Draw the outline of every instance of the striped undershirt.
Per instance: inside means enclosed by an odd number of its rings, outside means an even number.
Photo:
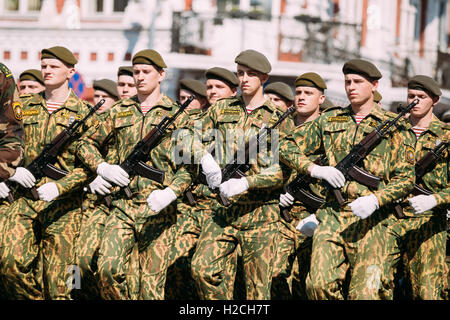
[[[359,125],[362,120],[367,116],[365,115],[355,115],[355,119],[357,124]]]
[[[149,106],[145,106],[141,105],[141,108],[142,112],[144,115],[145,116],[148,111],[151,111],[149,110],[153,107]]]
[[[417,138],[419,138],[422,133],[427,129],[425,128],[415,126],[412,128],[415,133]]]
[[[252,109],[248,107],[246,107],[247,113],[249,114],[256,108],[252,108]]]
[[[52,102],[46,101],[47,109],[49,113],[50,114],[55,111],[59,109],[64,103],[65,102]]]

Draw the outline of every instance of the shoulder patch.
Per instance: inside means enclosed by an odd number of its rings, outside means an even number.
[[[407,146],[406,151],[406,161],[411,164],[414,164],[415,162],[415,153],[414,148],[410,147],[412,146]]]
[[[15,119],[21,121],[23,118],[22,110],[22,106],[21,102],[17,101],[12,104],[12,106],[13,110]]]
[[[4,64],[0,63],[0,70],[5,76],[7,78],[11,77],[12,75],[11,71],[7,68]]]

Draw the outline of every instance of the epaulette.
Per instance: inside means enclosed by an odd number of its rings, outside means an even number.
[[[329,107],[321,111],[321,114],[323,114],[334,110],[341,109],[343,108],[340,106],[332,106],[330,107]]]
[[[0,63],[0,71],[4,74],[6,78],[12,77],[12,74],[8,67],[7,67],[2,63]]]

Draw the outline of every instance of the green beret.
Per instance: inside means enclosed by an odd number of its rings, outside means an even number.
[[[41,52],[41,60],[47,58],[57,59],[69,65],[74,66],[78,61],[75,57],[71,51],[64,47],[60,46],[55,46],[50,48],[44,49]]]
[[[36,69],[29,69],[22,72],[19,77],[19,81],[30,80],[38,82],[44,85],[44,81],[43,80],[41,71]]]
[[[382,100],[382,96],[376,89],[373,95],[373,99],[375,103],[377,103],[381,101]]]
[[[122,75],[133,76],[133,67],[131,66],[123,66],[119,67],[117,74],[118,77]]]
[[[357,74],[365,76],[373,80],[377,80],[381,78],[383,76],[382,75],[375,65],[370,62],[366,60],[360,59],[353,59],[346,62],[343,67],[342,70],[345,75],[348,74]]]
[[[151,49],[146,49],[138,52],[134,55],[132,59],[132,63],[133,65],[138,64],[146,64],[155,65],[161,68],[167,68],[167,66],[164,61],[160,54],[156,51]]]
[[[291,102],[294,101],[294,96],[292,90],[290,86],[282,82],[275,82],[268,84],[264,89],[265,94],[266,93],[273,93],[278,95],[282,98],[286,100]]]
[[[321,76],[316,73],[312,72],[308,72],[303,74],[296,78],[295,83],[295,87],[302,86],[310,86],[315,87],[320,90],[322,91],[326,89],[327,89],[327,87],[324,81]]]
[[[226,69],[219,67],[214,67],[207,70],[206,69],[205,75],[206,79],[215,79],[220,80],[226,83],[230,88],[234,88],[238,86],[239,85],[239,81],[236,75],[232,72]]]
[[[192,79],[184,79],[180,80],[180,88],[188,90],[204,98],[206,98],[206,85],[202,82],[198,80]]]
[[[335,106],[328,98],[325,98],[324,102],[321,104],[320,105],[320,110],[324,110]]]
[[[107,93],[116,99],[119,99],[119,95],[117,90],[117,86],[116,82],[113,81],[108,79],[102,79],[100,80],[96,80],[93,82],[93,86],[94,90],[101,90]]]
[[[235,63],[240,64],[262,73],[267,74],[271,71],[271,65],[267,58],[261,53],[251,49],[240,52],[235,59]]]
[[[442,93],[437,82],[433,79],[427,76],[423,75],[417,75],[413,77],[408,81],[408,89],[413,89],[425,91],[430,93],[435,96],[440,96],[443,94]]]

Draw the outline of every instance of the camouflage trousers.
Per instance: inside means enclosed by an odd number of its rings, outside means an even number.
[[[95,195],[85,195],[82,207],[82,221],[80,233],[76,248],[76,263],[80,269],[81,283],[81,288],[73,291],[73,296],[77,299],[100,299],[100,290],[98,284],[97,264],[99,251],[106,220],[109,214],[109,209]]]
[[[262,220],[240,225],[229,221],[229,218],[236,215],[249,217],[262,215],[265,210],[276,210],[274,205],[234,204],[229,208],[219,207],[213,216],[205,224],[200,235],[192,261],[192,274],[197,285],[200,298],[209,300],[216,299],[221,300],[230,299],[232,293],[228,282],[223,280],[234,257],[238,244],[241,248],[243,269],[246,289],[246,299],[252,299],[265,300],[270,299],[270,292],[272,277],[272,270],[273,262],[277,248],[277,240],[278,224],[274,221],[266,221]]]
[[[426,214],[413,217],[408,217],[399,221],[399,226],[401,230],[400,246],[403,250],[404,256],[406,276],[410,280],[411,286],[412,299],[433,300],[437,300],[448,299],[446,289],[448,286],[448,269],[446,265],[447,222],[445,213],[441,211],[434,214]]]
[[[70,299],[73,286],[73,267],[75,263],[75,245],[78,238],[81,222],[80,203],[81,199],[73,194],[72,198],[64,198],[47,203],[40,200],[34,201],[25,197],[18,198],[11,206],[7,224],[9,229],[4,240],[2,271],[7,294],[13,299]]]
[[[445,261],[446,229],[445,215],[424,215],[415,217],[409,217],[399,220],[392,216],[386,224],[382,223],[375,228],[381,231],[378,235],[374,232],[367,240],[379,244],[359,250],[353,273],[349,294],[350,299],[376,300],[381,299],[393,299],[394,293],[394,274],[401,261],[405,262],[406,279],[410,280],[412,296],[408,298],[434,300],[445,299],[447,282]]]
[[[315,300],[337,299],[342,300],[347,298],[354,299],[364,299],[366,290],[379,292],[381,296],[383,291],[392,289],[393,283],[389,273],[392,269],[392,262],[382,249],[396,240],[387,233],[390,221],[386,210],[377,210],[369,217],[363,220],[353,214],[348,206],[340,209],[336,203],[331,206],[319,209],[316,213],[317,219],[320,223],[314,233],[311,258],[311,267],[306,282],[306,287],[308,299]],[[368,268],[360,270],[355,264],[356,260],[360,262],[368,261]]]
[[[2,261],[1,257],[3,256],[3,252],[4,240],[5,236],[9,229],[7,225],[7,223],[9,215],[9,210],[8,210],[10,206],[8,202],[6,200],[2,199],[1,198],[0,207],[0,270],[1,270]],[[0,301],[8,298],[6,294],[5,295],[5,290],[3,286],[2,275],[0,271]]]
[[[282,219],[278,223],[279,225],[278,230],[277,251],[273,265],[273,269],[271,293],[271,299],[276,300],[293,299],[306,300],[307,298],[305,285],[306,277],[309,271],[312,245],[312,238],[306,236],[295,229],[295,225],[300,221],[296,219],[289,223]],[[305,217],[309,215],[306,211]]]
[[[113,207],[106,221],[99,252],[98,267],[99,284],[102,298],[117,300],[140,298],[138,299],[164,299],[164,285],[161,280],[167,269],[169,249],[172,245],[175,238],[174,228],[169,228],[176,223],[176,216],[175,205],[171,205],[157,214],[149,209],[145,199],[140,199],[141,201],[119,199],[113,203]],[[139,278],[132,274],[137,271],[135,269],[130,275],[130,264],[133,260],[133,253],[136,247],[138,251],[139,271]],[[140,291],[137,295],[129,294],[137,289]]]

